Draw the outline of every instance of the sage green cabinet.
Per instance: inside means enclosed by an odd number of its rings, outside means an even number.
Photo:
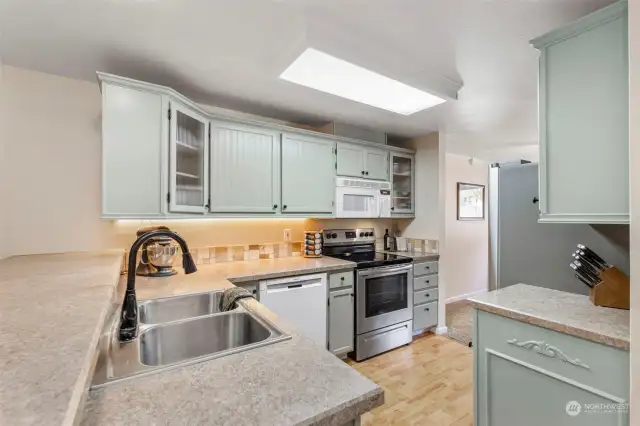
[[[279,207],[280,169],[279,165],[280,133],[266,129],[230,123],[211,121],[210,172],[211,177],[210,190],[210,212],[215,213],[246,213],[277,214]]]
[[[282,137],[282,158],[281,162],[282,176],[282,214],[293,213],[317,213],[332,214],[334,209],[335,189],[335,164],[336,146],[335,142],[327,139],[285,133]]]
[[[629,352],[479,310],[474,310],[474,368],[475,426],[537,426],[541,425],[624,426],[629,424],[628,412],[623,407],[629,400],[630,385]],[[588,413],[586,404],[621,404],[623,409],[608,413]],[[574,401],[581,405],[582,412],[578,413],[571,410]]]
[[[531,42],[540,52],[539,72],[540,176],[540,221],[568,223],[629,223],[629,202],[628,67],[627,2],[621,1],[599,10],[569,25],[537,38]]]
[[[101,217],[107,219],[150,217],[163,217],[166,206],[166,188],[162,189],[163,169],[168,169],[168,164],[163,163],[162,131],[168,115],[164,108],[161,95],[103,82],[101,86],[102,94],[102,212]]]
[[[352,270],[342,273],[331,274],[329,278],[330,283],[329,302],[329,350],[336,355],[341,356],[353,351],[354,347],[354,305],[354,274]]]
[[[415,160],[414,155],[398,153],[390,153],[390,164],[391,174],[390,174],[392,189],[392,216],[397,215],[412,215],[415,211],[415,193],[414,189],[415,185]]]
[[[363,145],[341,142],[337,142],[337,175],[357,177],[368,179],[385,180],[389,180],[389,153],[385,150]]]
[[[169,211],[176,213],[205,213],[207,204],[209,161],[208,157],[209,139],[209,120],[193,109],[173,99],[170,103],[169,127],[170,131],[169,136],[169,186],[170,192]]]

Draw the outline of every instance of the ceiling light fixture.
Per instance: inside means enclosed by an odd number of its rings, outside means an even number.
[[[369,70],[332,56],[312,48],[307,48],[279,77],[285,80],[317,90],[365,104],[404,115],[409,115],[445,102],[446,100]]]

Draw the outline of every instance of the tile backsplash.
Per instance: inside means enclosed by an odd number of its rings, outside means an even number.
[[[266,259],[271,259],[301,256],[303,243],[302,241],[289,242],[280,242],[257,244],[199,247],[190,249],[193,259],[197,265],[203,265],[227,262]]]

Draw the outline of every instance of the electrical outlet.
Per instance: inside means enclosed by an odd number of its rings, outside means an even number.
[[[284,241],[291,241],[291,230],[289,229],[285,229],[284,232]]]

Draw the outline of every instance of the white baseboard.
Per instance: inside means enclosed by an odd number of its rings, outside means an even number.
[[[489,290],[484,289],[473,292],[457,296],[445,299],[445,304],[449,304],[450,303],[455,302],[466,299],[475,295],[485,293]]]
[[[435,332],[437,333],[435,334],[442,335],[447,334],[448,330],[448,327],[446,326],[442,326],[444,327],[437,327]]]

